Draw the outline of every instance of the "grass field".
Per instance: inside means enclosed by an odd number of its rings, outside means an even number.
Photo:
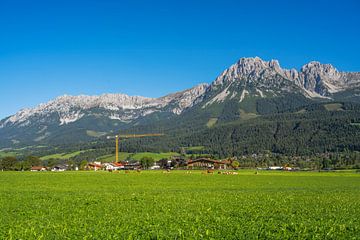
[[[282,172],[261,172],[256,176],[253,171],[240,171],[238,175],[207,175],[196,172],[189,174],[184,171],[176,171],[166,174],[159,171],[145,171],[141,173],[75,172],[54,173],[50,172],[0,172],[0,239],[153,239],[157,238],[180,239],[341,239],[360,239],[360,174],[348,172],[340,173]]]

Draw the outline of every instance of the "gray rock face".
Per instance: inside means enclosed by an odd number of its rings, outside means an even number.
[[[212,85],[220,85],[225,83],[234,81],[239,80],[246,79],[246,80],[259,78],[259,77],[268,73],[272,74],[282,70],[279,65],[278,60],[272,60],[269,62],[264,61],[258,57],[253,58],[242,58],[236,63],[226,70],[219,76],[215,80]],[[271,70],[271,72],[267,70]]]

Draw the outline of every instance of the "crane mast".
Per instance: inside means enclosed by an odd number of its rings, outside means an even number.
[[[118,162],[119,160],[119,137],[117,134],[115,138],[116,138],[116,145],[115,154],[116,152],[115,161]]]
[[[125,139],[130,138],[134,138],[151,137],[157,137],[164,136],[164,134],[158,133],[153,133],[149,134],[134,134],[116,135],[115,138],[115,161],[118,162],[119,162],[119,141],[120,137],[124,138]],[[108,136],[107,139],[110,139],[115,137]]]

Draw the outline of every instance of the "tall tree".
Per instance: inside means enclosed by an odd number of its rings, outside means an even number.
[[[3,170],[9,171],[10,170],[15,170],[16,165],[17,163],[17,159],[14,157],[7,157],[3,158],[0,162],[0,168]]]
[[[147,169],[152,166],[153,166],[154,162],[154,159],[150,157],[143,157],[140,161],[140,163],[142,167],[142,168]]]
[[[25,158],[25,162],[26,160],[32,167],[35,166],[40,166],[42,162],[41,161],[39,157],[33,156],[29,156]]]

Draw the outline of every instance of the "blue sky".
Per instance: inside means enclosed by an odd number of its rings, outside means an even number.
[[[64,0],[40,1],[0,0],[0,118],[13,114],[21,108],[32,107],[63,94],[83,94],[122,93],[152,97],[156,97],[191,87],[199,83],[213,81],[219,73],[241,57],[258,56],[266,60],[278,59],[283,67],[289,68],[293,67],[298,68],[309,61],[314,60],[332,64],[342,71],[360,71],[360,2],[355,0],[331,1],[268,1],[195,0],[169,1],[148,1],[74,0],[70,1]]]

